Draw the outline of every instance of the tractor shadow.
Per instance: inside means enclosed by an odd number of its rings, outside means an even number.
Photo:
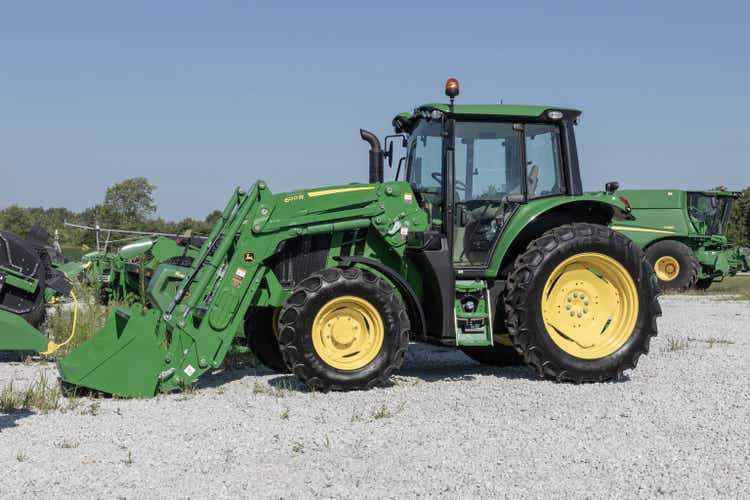
[[[498,378],[510,380],[539,380],[535,373],[529,368],[525,366],[503,367],[495,367],[482,365],[472,360],[457,349],[417,343],[411,343],[405,358],[404,363],[394,379],[380,387],[387,388],[398,385],[398,378],[414,378],[427,382],[452,381],[473,381],[479,376],[493,375]],[[279,375],[267,381],[268,385],[275,389],[299,392],[313,392],[299,380],[294,374]]]
[[[232,367],[219,369],[212,372],[208,372],[202,377],[197,380],[194,386],[195,389],[212,388],[217,388],[223,385],[248,377],[261,377],[275,374],[275,372],[265,367],[261,366],[259,367]]]
[[[3,430],[11,428],[16,427],[18,421],[29,416],[34,415],[34,412],[24,409],[25,410],[20,410],[7,414],[0,414],[0,434]]]
[[[510,380],[539,380],[531,368],[524,366],[498,367],[483,365],[471,359],[459,350],[454,348],[415,343],[410,345],[404,363],[398,373],[399,376],[414,377],[426,382],[449,381],[473,381],[479,376],[491,375],[498,378]]]

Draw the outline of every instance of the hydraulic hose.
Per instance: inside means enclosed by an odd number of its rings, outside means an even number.
[[[68,338],[62,343],[58,344],[53,341],[48,342],[48,350],[39,354],[45,356],[49,356],[55,353],[61,348],[66,345],[74,338],[76,331],[77,324],[78,302],[75,293],[71,289],[70,294],[73,300],[74,304],[73,320],[72,325],[71,332]]]

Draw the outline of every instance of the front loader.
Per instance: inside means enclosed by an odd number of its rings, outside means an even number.
[[[396,117],[392,124],[407,150],[392,181],[384,181],[384,161],[393,162],[393,136],[386,138],[386,149],[372,133],[360,131],[370,146],[370,182],[275,193],[261,180],[247,190],[237,189],[183,278],[176,278],[171,265],[159,266],[148,286],[150,310],[137,305],[115,310],[101,331],[58,361],[61,378],[67,383],[125,397],[147,397],[184,388],[207,371],[218,368],[236,337],[247,336],[254,351],[272,370],[293,372],[309,386],[321,390],[365,389],[384,383],[401,367],[409,340],[459,348],[480,362],[498,365],[526,362],[541,376],[563,381],[584,382],[617,379],[647,351],[660,312],[652,269],[632,241],[606,227],[614,219],[631,219],[627,206],[610,192],[583,194],[574,133],[579,111],[544,106],[454,105],[459,83],[451,78],[445,88],[451,104],[428,104]]]

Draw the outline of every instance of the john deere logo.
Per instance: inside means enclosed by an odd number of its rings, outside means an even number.
[[[255,258],[255,257],[254,253],[250,252],[246,252],[244,255],[244,261],[247,262],[254,262]]]

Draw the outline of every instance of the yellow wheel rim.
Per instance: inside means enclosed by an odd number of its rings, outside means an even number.
[[[654,263],[654,269],[657,276],[661,281],[672,281],[679,275],[680,269],[679,263],[673,256],[662,256]]]
[[[344,370],[356,370],[365,366],[375,358],[382,348],[384,337],[384,328],[382,319],[378,311],[370,302],[355,296],[343,296],[331,300],[320,309],[313,320],[312,333],[313,346],[320,359],[333,368]]]
[[[599,359],[614,353],[631,337],[637,321],[639,306],[637,288],[628,271],[616,260],[606,255],[597,253],[581,253],[565,260],[554,269],[544,287],[542,297],[542,314],[547,333],[559,348],[568,354],[583,359]]]

